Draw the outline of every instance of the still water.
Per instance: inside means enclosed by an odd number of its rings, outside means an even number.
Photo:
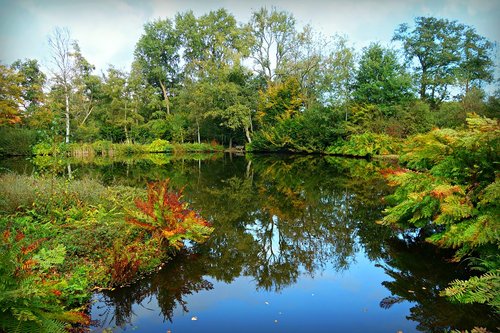
[[[107,184],[145,187],[146,182],[169,178],[176,189],[184,187],[185,200],[213,224],[215,231],[205,244],[190,246],[158,272],[122,289],[95,294],[91,310],[93,322],[92,332],[380,332],[442,332],[453,328],[470,329],[475,326],[495,328],[497,318],[486,307],[450,304],[438,294],[453,279],[466,276],[463,265],[454,265],[447,262],[451,256],[421,242],[415,233],[402,234],[375,223],[382,217],[385,197],[391,190],[377,172],[388,165],[364,160],[311,156],[267,156],[193,155],[178,157],[151,155],[143,158],[120,161],[109,160],[75,161],[59,165],[59,173],[71,172],[73,177],[92,176]],[[45,167],[43,161],[34,161],[37,172]],[[33,166],[27,162],[23,172],[29,172]]]

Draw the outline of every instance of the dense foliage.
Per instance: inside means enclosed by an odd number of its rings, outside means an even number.
[[[20,140],[10,140],[0,154],[27,154],[26,144],[34,140],[53,145],[61,142],[86,143],[100,141],[147,144],[159,139],[174,143],[195,142],[216,142],[226,146],[250,144],[249,150],[308,152],[342,151],[343,141],[356,142],[350,136],[368,132],[404,138],[410,135],[428,132],[433,126],[459,128],[465,126],[465,113],[473,112],[494,118],[498,116],[498,93],[487,97],[482,88],[493,80],[493,44],[476,32],[474,28],[455,21],[430,17],[417,17],[413,28],[405,23],[396,28],[391,47],[375,42],[357,53],[344,36],[323,37],[310,26],[299,28],[293,14],[275,9],[262,8],[252,13],[248,23],[238,23],[233,15],[223,8],[197,17],[192,11],[177,14],[173,19],[159,18],[144,25],[144,30],[136,44],[133,63],[129,72],[110,66],[100,76],[84,56],[77,42],[72,40],[68,30],[57,28],[50,37],[49,43],[54,61],[50,80],[35,59],[18,60],[9,66],[1,65],[0,98],[0,127],[14,127],[28,130],[13,132]]]
[[[466,129],[458,131],[450,129],[437,130],[412,138],[405,148],[399,162],[411,169],[387,170],[387,177],[393,185],[397,185],[396,192],[387,199],[391,205],[381,223],[395,225],[406,230],[417,230],[419,235],[437,246],[455,249],[454,260],[458,261],[467,257],[472,267],[487,273],[478,277],[474,277],[466,281],[454,281],[442,294],[460,301],[487,303],[498,308],[500,304],[500,287],[499,272],[500,257],[498,251],[500,242],[499,233],[500,199],[498,167],[500,139],[498,121],[471,115]]]

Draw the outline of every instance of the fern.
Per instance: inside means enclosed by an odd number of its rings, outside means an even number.
[[[446,296],[454,300],[464,303],[485,303],[494,307],[500,312],[500,270],[496,269],[479,276],[474,276],[467,280],[455,280],[451,282],[449,287],[442,291],[441,295]]]
[[[206,240],[213,230],[208,222],[193,210],[190,209],[188,204],[182,201],[182,190],[178,192],[171,191],[169,188],[169,180],[148,184],[148,189],[147,200],[136,199],[135,204],[138,210],[134,211],[129,211],[129,215],[126,219],[127,222],[147,230],[151,232],[152,236],[162,241],[166,240],[168,245],[178,249],[183,246],[183,240],[187,239],[200,243]]]
[[[65,332],[65,326],[61,320],[68,316],[69,312],[65,311],[63,306],[58,298],[61,292],[55,288],[58,281],[51,281],[47,275],[39,275],[39,264],[47,253],[39,255],[35,254],[42,240],[29,243],[25,240],[24,234],[6,228],[2,235],[0,246],[0,329],[9,332]],[[33,258],[37,257],[38,261]]]
[[[385,215],[380,223],[401,228],[426,228],[434,233],[426,240],[441,247],[456,249],[454,260],[459,261],[471,254],[479,255],[482,260],[490,253],[497,251],[500,246],[500,185],[497,168],[500,137],[500,127],[496,121],[470,115],[468,129],[460,131],[446,129],[434,131],[411,138],[407,143],[404,155],[400,157],[400,162],[414,171],[402,169],[382,171],[391,186],[396,186],[394,194],[386,198],[390,206],[385,211]],[[498,307],[498,275],[499,257],[495,256],[485,275],[465,281],[454,281],[443,294],[461,302],[477,302],[486,303]]]

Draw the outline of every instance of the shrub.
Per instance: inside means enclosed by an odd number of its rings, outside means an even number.
[[[393,194],[386,199],[392,206],[386,209],[382,224],[398,226],[403,229],[420,229],[421,234],[431,234],[425,240],[441,247],[455,249],[454,260],[458,261],[469,255],[480,258],[469,262],[487,272],[478,278],[472,278],[466,281],[455,281],[442,294],[463,302],[480,302],[499,307],[500,281],[498,269],[500,267],[498,221],[500,214],[500,183],[497,166],[500,141],[498,121],[469,115],[467,130],[457,131],[449,129],[433,131],[410,140],[400,161],[416,171],[405,169],[387,171],[386,176],[392,185],[398,186]]]
[[[335,145],[331,146],[327,149],[327,153],[345,155],[366,157],[367,156],[379,155],[398,154],[401,148],[401,141],[396,138],[384,134],[364,133],[357,135],[353,135],[346,141],[339,140]]]
[[[167,180],[148,184],[147,201],[137,198],[135,202],[137,210],[128,212],[129,214],[126,221],[141,228],[143,228],[151,232],[152,236],[162,242],[166,241],[168,245],[178,249],[183,246],[183,240],[185,239],[197,242],[204,242],[213,230],[208,222],[193,210],[189,209],[188,204],[182,201],[182,190],[178,192],[172,191],[169,186],[169,180]]]
[[[39,250],[37,256],[33,255],[38,249],[43,240],[38,240],[30,243],[25,241],[24,233],[8,228],[2,230],[0,245],[1,252],[0,261],[0,328],[7,331],[32,332],[65,332],[63,321],[71,321],[75,320],[81,322],[87,319],[82,314],[65,310],[61,302],[63,294],[64,281],[57,280],[56,276],[48,274],[33,274],[36,270],[53,265],[50,261],[54,256],[45,251],[43,255]]]
[[[146,148],[148,152],[155,153],[161,153],[170,152],[173,150],[173,146],[166,140],[160,139],[156,139]]]

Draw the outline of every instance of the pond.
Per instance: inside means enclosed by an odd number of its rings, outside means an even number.
[[[57,172],[75,177],[91,176],[106,184],[145,187],[147,182],[169,178],[176,189],[184,187],[184,199],[214,225],[215,231],[205,244],[189,246],[159,271],[125,288],[95,294],[90,312],[93,320],[92,332],[281,332],[441,332],[451,328],[470,329],[475,326],[489,327],[492,331],[498,324],[496,315],[484,306],[451,304],[438,294],[452,279],[466,277],[464,266],[449,263],[450,254],[418,241],[417,235],[400,233],[375,223],[382,217],[385,197],[391,190],[377,171],[387,166],[382,163],[363,160],[315,156],[237,156],[220,154],[176,156],[150,155],[139,159],[78,161],[65,162],[54,167],[37,158],[34,162],[3,160],[0,167],[25,172]]]

